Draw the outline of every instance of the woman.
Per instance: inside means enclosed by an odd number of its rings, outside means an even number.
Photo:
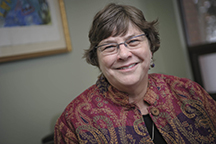
[[[157,21],[149,22],[146,21],[141,11],[134,7],[125,5],[109,4],[95,15],[93,23],[89,33],[90,47],[85,53],[84,57],[86,58],[87,62],[99,68],[102,74],[100,75],[96,84],[87,89],[70,103],[57,121],[55,128],[55,143],[161,143],[178,143],[216,143],[216,102],[208,95],[206,91],[197,84],[187,79],[171,76],[159,74],[148,74],[149,68],[154,66],[152,59],[153,55],[158,49],[160,45],[158,34],[155,28]]]

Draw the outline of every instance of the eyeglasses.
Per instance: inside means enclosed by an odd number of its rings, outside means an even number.
[[[122,44],[126,45],[124,46],[130,49],[131,50],[135,49],[140,47],[141,44],[144,40],[144,36],[146,36],[146,34],[139,34],[141,35],[137,35],[132,37],[128,39],[124,42],[117,44],[119,43],[109,43],[97,46],[96,49],[100,48],[98,49],[100,50],[102,54],[106,55],[110,55],[118,53],[118,50],[121,44]]]

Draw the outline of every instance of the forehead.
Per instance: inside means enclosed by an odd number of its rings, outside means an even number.
[[[112,35],[111,36],[107,38],[102,40],[100,43],[103,43],[109,41],[117,41],[119,39],[124,40],[131,37],[142,33],[142,31],[136,26],[130,23],[128,26],[128,28],[125,33],[121,33],[121,34],[115,36],[114,34],[115,32],[115,30],[114,30]]]

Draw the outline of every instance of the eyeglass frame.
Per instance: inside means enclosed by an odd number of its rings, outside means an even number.
[[[127,45],[129,44],[125,43],[131,39],[143,36],[148,36],[144,33],[142,34],[140,34],[132,37],[128,39],[123,42],[119,43],[109,43],[100,45],[95,47],[95,49],[97,49],[103,46],[111,44],[118,44],[116,45],[117,49],[117,53],[118,51],[118,50],[120,47],[120,45],[124,44],[124,46],[131,50]],[[114,54],[114,53],[113,52],[113,54]]]

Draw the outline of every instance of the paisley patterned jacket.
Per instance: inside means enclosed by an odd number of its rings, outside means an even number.
[[[97,83],[86,90],[72,101],[66,108],[56,123],[55,128],[55,135],[54,139],[56,144],[90,143],[94,144],[107,143],[124,143],[122,144],[154,143],[151,139],[140,111],[136,105],[128,103],[128,98],[127,94],[118,91],[109,84],[103,76],[98,79]],[[145,101],[150,104],[148,111],[154,123],[168,144],[179,144],[216,143],[216,102],[209,96],[207,92],[196,83],[188,79],[159,74],[149,74],[149,83],[147,92],[144,98]]]

